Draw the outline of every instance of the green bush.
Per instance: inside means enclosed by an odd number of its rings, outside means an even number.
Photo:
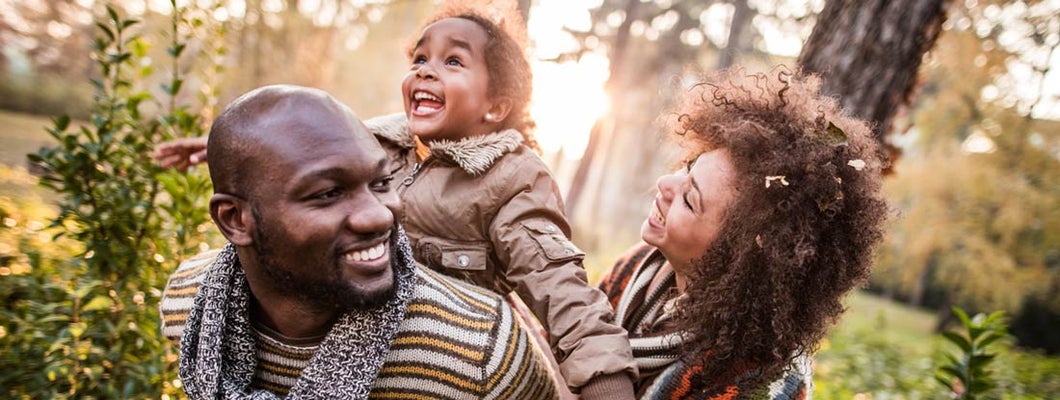
[[[947,342],[958,349],[957,354],[949,353],[945,354],[946,362],[939,366],[935,379],[948,389],[954,398],[962,400],[971,400],[987,397],[994,393],[998,385],[992,370],[987,368],[998,355],[995,349],[997,342],[1007,337],[1007,326],[1003,312],[994,312],[989,315],[979,314],[970,319],[962,309],[953,307],[954,314],[961,320],[961,332],[948,331],[941,333]]]
[[[157,97],[141,85],[154,69],[146,56],[150,41],[142,38],[137,21],[123,18],[111,7],[99,21],[94,56],[102,76],[93,82],[96,92],[87,125],[71,130],[68,116],[56,117],[49,132],[58,145],[29,156],[47,171],[39,182],[62,198],[49,226],[48,242],[33,242],[31,234],[40,239],[44,223],[35,223],[36,231],[21,228],[19,217],[4,218],[6,231],[0,230],[0,251],[16,245],[21,256],[0,271],[0,295],[6,300],[0,314],[0,344],[6,351],[0,363],[0,396],[8,398],[154,398],[179,394],[175,348],[161,336],[158,307],[162,288],[173,267],[189,255],[218,244],[217,235],[210,230],[205,205],[210,190],[208,177],[199,172],[185,175],[160,170],[147,156],[156,142],[178,136],[202,135],[207,122],[200,115],[212,115],[212,99],[199,97],[199,105],[177,104],[187,70],[213,71],[217,69],[189,68],[196,60],[184,55],[185,39],[198,34],[218,41],[222,38],[203,34],[216,27],[193,15],[203,15],[202,11],[179,8],[173,1],[174,13],[167,34],[171,40],[168,51],[173,60],[169,82],[162,86],[165,97]],[[0,212],[11,213],[19,207],[9,207],[0,201]]]

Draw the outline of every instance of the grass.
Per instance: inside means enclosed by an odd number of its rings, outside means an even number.
[[[53,145],[54,141],[45,130],[52,124],[49,118],[5,111],[0,111],[0,164],[5,164],[11,166],[26,166],[26,154],[36,152],[41,146]]]
[[[845,302],[847,309],[837,326],[833,328],[832,334],[852,333],[868,329],[872,329],[884,331],[895,341],[901,343],[907,343],[911,346],[918,347],[931,344],[930,340],[934,335],[934,329],[936,322],[936,313],[912,307],[863,291],[855,291]]]

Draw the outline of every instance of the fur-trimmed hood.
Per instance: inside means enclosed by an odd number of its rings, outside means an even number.
[[[368,131],[379,139],[393,144],[403,149],[411,149],[416,147],[415,141],[408,129],[408,125],[406,117],[403,113],[396,113],[372,118],[364,121]]]
[[[451,161],[469,174],[476,176],[487,172],[497,160],[506,154],[514,151],[522,145],[524,141],[523,135],[515,129],[509,129],[484,135],[465,138],[457,141],[443,140],[426,143],[430,155]],[[391,114],[364,121],[369,131],[378,138],[386,141],[404,149],[411,149],[416,147],[416,141],[409,131],[407,119],[404,114]]]

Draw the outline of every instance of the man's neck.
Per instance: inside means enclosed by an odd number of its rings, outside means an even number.
[[[287,299],[281,300],[258,299],[257,296],[253,296],[251,312],[252,321],[273,331],[284,338],[292,341],[303,342],[316,338],[323,338],[331,329],[338,316],[338,312],[324,312],[306,307],[301,303]]]

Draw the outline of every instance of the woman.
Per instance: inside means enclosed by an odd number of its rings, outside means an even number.
[[[841,297],[868,278],[873,249],[881,238],[886,205],[880,193],[882,163],[880,151],[866,123],[843,114],[834,100],[819,94],[819,80],[780,68],[768,74],[748,75],[738,69],[717,73],[692,89],[682,101],[673,125],[689,155],[685,169],[658,179],[658,194],[642,227],[643,241],[614,266],[601,285],[616,310],[616,318],[629,332],[642,377],[636,385],[640,398],[692,398],[715,399],[748,398],[805,398],[812,391],[807,357],[842,312]]]

